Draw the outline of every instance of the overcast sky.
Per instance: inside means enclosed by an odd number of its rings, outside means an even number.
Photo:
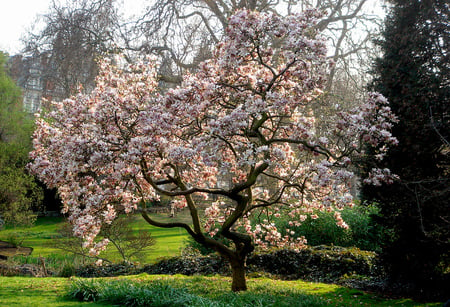
[[[41,14],[46,12],[50,4],[51,0],[1,0],[0,19],[0,50],[13,54],[17,53],[21,48],[20,38],[32,24],[38,14]]]
[[[37,16],[47,12],[53,0],[0,0],[0,50],[5,51],[12,55],[16,54],[21,50],[23,46],[20,39],[31,27]],[[148,3],[152,0],[123,0],[118,3],[125,3],[125,14],[127,15],[135,13],[144,3]]]
[[[17,53],[23,48],[20,38],[29,30],[39,14],[41,15],[47,12],[51,4],[52,0],[0,0],[0,50],[8,52],[11,56]],[[136,13],[144,5],[141,3],[148,3],[152,0],[122,0],[118,2],[124,3],[125,11],[125,15]],[[369,0],[365,6],[370,12],[383,1],[379,0]],[[375,11],[380,11],[377,7]]]

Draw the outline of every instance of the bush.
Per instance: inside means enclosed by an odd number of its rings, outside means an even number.
[[[75,270],[75,276],[82,277],[108,277],[126,275],[136,274],[138,269],[132,263],[122,262],[124,263],[112,264],[114,263],[102,265],[90,264],[80,267]]]
[[[338,280],[343,276],[353,274],[374,276],[380,274],[376,261],[376,254],[372,252],[360,250],[356,248],[350,248],[323,246],[310,247],[300,251],[288,250],[289,249],[275,251],[271,253],[257,254],[250,257],[247,262],[250,271],[261,271],[277,275],[282,278],[289,279],[302,279],[327,282],[334,282]]]
[[[247,259],[247,272],[249,276],[276,276],[283,279],[301,279],[326,282],[336,282],[345,277],[358,275],[372,277],[383,276],[377,264],[377,255],[373,252],[361,250],[357,248],[347,248],[331,246],[309,247],[301,251],[287,250],[279,250],[266,253],[254,254]],[[227,261],[215,254],[205,256],[198,253],[190,252],[178,257],[164,258],[154,264],[144,266],[140,268],[127,263],[117,264],[109,264],[101,266],[89,265],[76,269],[75,275],[81,277],[106,277],[144,273],[153,274],[164,274],[173,275],[177,274],[190,275],[212,275],[216,274],[229,275],[231,271]]]
[[[364,250],[379,251],[382,234],[382,228],[374,226],[372,222],[372,217],[378,214],[378,209],[375,205],[365,206],[358,205],[351,208],[347,208],[341,211],[342,218],[349,225],[349,229],[344,229],[336,225],[336,221],[333,212],[323,212],[319,211],[314,213],[319,217],[316,220],[309,217],[298,227],[288,226],[289,220],[281,218],[274,221],[277,227],[284,236],[285,234],[283,231],[288,228],[294,231],[299,236],[305,236],[309,246],[328,245],[334,245],[346,247],[356,247]]]
[[[151,274],[167,274],[172,275],[177,274],[190,275],[194,275],[198,274],[202,275],[215,274],[228,274],[230,271],[227,262],[222,258],[216,254],[212,254],[205,256],[198,253],[189,253],[181,256],[162,259],[158,262],[154,264],[146,266],[141,271]]]
[[[364,251],[357,248],[350,248],[322,246],[308,248],[297,252],[293,250],[278,250],[273,252],[256,254],[249,257],[247,261],[247,271],[249,275],[262,274],[267,274],[276,275],[281,278],[286,279],[304,279],[317,281],[334,282],[338,281],[342,276],[354,274],[368,276],[376,276],[381,275],[377,262],[377,257],[374,252]],[[193,275],[198,274],[202,275],[215,274],[230,274],[229,265],[225,260],[216,255],[212,255],[204,256],[197,253],[188,255],[163,259],[157,263],[143,267],[142,271],[151,274],[176,274]]]

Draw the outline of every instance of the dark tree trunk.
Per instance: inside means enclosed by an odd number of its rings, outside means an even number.
[[[246,291],[247,289],[245,271],[245,257],[244,259],[236,258],[238,259],[234,259],[230,260],[230,263],[232,271],[232,291],[237,292],[242,291]]]

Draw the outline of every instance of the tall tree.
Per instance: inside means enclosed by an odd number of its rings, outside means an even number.
[[[364,187],[364,198],[377,201],[381,208],[381,216],[379,223],[386,227],[391,235],[386,243],[383,254],[384,265],[393,280],[413,281],[417,287],[437,292],[439,288],[446,293],[450,293],[448,278],[450,242],[450,117],[450,54],[449,50],[450,30],[448,2],[443,0],[393,0],[391,10],[386,22],[383,38],[379,43],[384,55],[376,61],[375,70],[376,76],[374,87],[389,99],[393,110],[400,120],[393,130],[393,134],[399,139],[399,146],[390,150],[382,165],[387,167],[400,176],[400,180],[393,185],[380,188]],[[447,283],[437,282],[443,275],[447,270]],[[377,163],[373,154],[367,164]]]
[[[197,242],[217,251],[230,263],[233,273],[232,290],[246,290],[245,261],[256,245],[299,248],[304,247],[304,239],[290,231],[284,236],[272,221],[283,216],[291,218],[292,225],[299,225],[314,209],[334,212],[337,224],[346,227],[339,210],[353,202],[349,187],[353,174],[350,168],[353,161],[359,162],[363,139],[375,146],[382,144],[388,145],[396,142],[389,131],[394,119],[385,98],[375,93],[367,95],[367,103],[347,113],[335,105],[334,112],[327,114],[328,129],[319,129],[313,111],[321,99],[329,66],[325,44],[317,28],[320,14],[313,10],[283,18],[277,15],[241,10],[231,17],[223,40],[217,44],[213,58],[201,63],[197,74],[185,76],[182,86],[158,95],[153,64],[140,63],[121,69],[107,62],[103,63],[95,90],[88,95],[79,95],[63,102],[54,102],[52,111],[37,121],[38,128],[35,133],[32,170],[51,187],[57,187],[77,235],[82,236],[94,247],[93,252],[101,250],[107,242],[93,242],[103,223],[111,223],[119,209],[130,212],[139,208],[145,220],[151,225],[168,228],[179,227],[185,229]],[[192,223],[159,221],[146,214],[146,206],[160,194],[171,197],[174,205],[190,211]],[[389,170],[374,169],[368,178],[375,183],[389,179]],[[272,181],[271,188],[265,184],[268,180]]]
[[[4,219],[7,224],[31,224],[34,220],[34,216],[32,210],[33,205],[37,205],[42,196],[40,190],[37,186],[33,176],[27,174],[25,167],[28,161],[28,154],[31,149],[31,136],[33,129],[33,121],[22,109],[22,102],[20,90],[6,72],[6,55],[0,52],[0,218]]]
[[[118,13],[123,9],[118,2],[107,0],[88,1],[84,0],[68,1],[60,1],[54,0],[48,14],[43,16],[43,20],[47,25],[41,32],[29,34],[27,39],[28,51],[49,52],[58,66],[54,67],[73,74],[72,69],[76,68],[85,74],[90,70],[92,54],[111,49],[113,43],[125,52],[132,51],[158,55],[163,63],[159,77],[168,82],[179,84],[184,73],[196,69],[200,62],[211,57],[214,44],[220,40],[228,23],[228,19],[235,11],[243,8],[263,12],[271,12],[282,16],[308,8],[313,8],[326,12],[318,26],[320,30],[326,32],[330,48],[330,55],[337,64],[331,71],[327,87],[330,88],[335,75],[345,72],[354,75],[365,70],[354,69],[358,58],[367,56],[371,52],[370,43],[380,21],[379,17],[368,9],[373,5],[373,0],[307,0],[297,1],[291,0],[275,1],[271,0],[237,1],[184,0],[180,1],[167,0],[149,1],[149,6],[134,16],[126,19],[120,18]],[[78,75],[70,77],[79,81],[85,81]]]
[[[41,17],[46,26],[39,33],[30,33],[25,42],[26,44],[25,52],[34,55],[41,55],[46,61],[42,77],[44,81],[51,83],[50,89],[61,98],[66,98],[77,91],[79,85],[92,89],[97,72],[96,60],[106,52],[110,52],[114,41],[113,34],[117,19],[117,14],[113,0],[79,0],[62,2],[53,0],[49,12]]]
[[[225,0],[221,1],[201,0],[162,0],[152,2],[131,28],[123,27],[124,40],[126,49],[133,49],[161,56],[170,68],[160,72],[160,77],[169,82],[180,83],[184,72],[197,68],[200,62],[211,57],[214,45],[221,39],[228,24],[228,19],[236,10],[243,9],[274,13],[283,16],[309,8],[313,8],[326,13],[317,26],[326,36],[330,51],[329,55],[337,64],[331,69],[326,89],[331,89],[335,76],[346,74],[355,76],[356,71],[364,74],[366,70],[361,68],[361,63],[357,59],[366,57],[373,52],[371,45],[371,39],[377,31],[380,20],[377,14],[371,13],[369,7],[375,4],[372,0],[284,0],[280,1],[270,0]]]

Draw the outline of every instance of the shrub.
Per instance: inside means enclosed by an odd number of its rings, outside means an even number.
[[[261,271],[277,275],[280,277],[288,279],[302,279],[318,281],[331,282],[337,281],[341,277],[347,274],[370,275],[372,276],[380,274],[376,261],[376,254],[372,252],[360,250],[356,248],[350,248],[322,246],[308,248],[300,251],[288,250],[289,249],[275,251],[271,253],[257,254],[249,258],[247,262],[250,271]]]
[[[141,271],[151,274],[167,274],[172,275],[176,274],[191,275],[199,274],[203,275],[214,274],[228,274],[230,270],[229,271],[228,263],[222,258],[216,254],[212,254],[205,256],[198,253],[192,253],[188,254],[185,254],[181,256],[161,259],[160,261],[154,264],[146,266]]]
[[[247,273],[251,276],[276,276],[283,279],[301,279],[328,282],[338,282],[342,277],[357,275],[373,277],[382,275],[377,262],[377,255],[373,252],[361,250],[357,248],[347,248],[332,246],[317,246],[298,251],[285,249],[271,252],[255,254],[249,257],[247,261]],[[76,270],[75,275],[82,277],[107,277],[143,273],[176,275],[174,274],[193,275],[212,275],[216,274],[229,275],[230,271],[228,263],[218,255],[214,254],[205,256],[198,253],[189,252],[181,256],[160,259],[157,263],[148,265],[140,268],[127,263],[117,264],[109,264],[101,266],[91,265],[84,266]]]
[[[381,275],[377,262],[377,258],[375,252],[365,251],[355,248],[347,248],[331,246],[319,246],[307,248],[298,252],[292,250],[279,250],[267,253],[254,254],[248,258],[247,263],[248,267],[247,270],[250,275],[267,274],[272,274],[287,279],[302,279],[332,282],[339,280],[342,276],[354,274],[372,276]],[[227,263],[223,259],[218,256],[213,254],[206,256],[198,254],[191,254],[182,256],[163,259],[156,263],[151,265],[145,266],[141,271],[150,274],[179,274],[190,275],[199,274],[203,275],[212,274],[229,274],[230,270]]]
[[[102,265],[89,264],[78,268],[75,271],[75,275],[79,277],[108,277],[125,275],[136,274],[137,270],[137,267],[130,263],[124,262],[122,263],[113,264],[113,263]]]
[[[295,231],[296,235],[301,236],[305,236],[309,246],[328,245],[334,245],[346,247],[353,246],[364,250],[379,251],[382,234],[382,228],[378,226],[374,226],[372,222],[372,217],[378,214],[378,209],[375,205],[365,206],[358,205],[351,208],[345,208],[341,213],[343,219],[349,225],[349,229],[344,229],[336,225],[336,221],[332,212],[314,212],[318,217],[316,220],[309,217],[298,227],[288,226],[288,219],[281,218],[274,221],[277,227],[284,236],[286,228]]]

